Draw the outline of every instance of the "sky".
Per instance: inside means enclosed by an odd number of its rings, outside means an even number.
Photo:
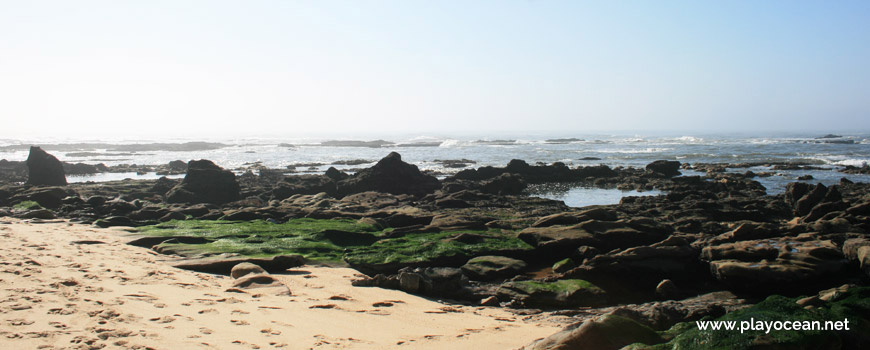
[[[449,1],[396,0],[238,1],[12,1],[0,0],[0,138],[47,136],[198,136],[415,133],[419,134],[557,132],[561,134],[606,131],[870,131],[870,1]]]

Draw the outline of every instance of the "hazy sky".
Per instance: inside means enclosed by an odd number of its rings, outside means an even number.
[[[0,137],[53,135],[163,135],[252,134],[363,133],[540,132],[720,130],[870,130],[870,1],[413,1],[190,1],[4,1],[0,2]]]

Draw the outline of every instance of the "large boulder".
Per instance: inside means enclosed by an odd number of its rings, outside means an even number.
[[[513,277],[521,272],[527,265],[524,261],[507,257],[499,256],[481,256],[470,259],[466,264],[461,267],[463,273],[470,278],[474,280],[478,280],[482,281]]]
[[[532,350],[616,350],[633,343],[639,343],[650,345],[662,343],[664,339],[652,329],[631,319],[616,315],[608,314],[597,318],[588,320],[578,325],[573,325],[544,339],[537,341],[522,349]]]
[[[733,242],[705,247],[701,254],[701,259],[710,262],[711,272],[715,278],[736,290],[743,290],[759,294],[804,292],[813,290],[819,285],[838,278],[847,266],[847,261],[841,249],[831,240],[817,240],[795,241],[788,238]]]
[[[566,279],[549,282],[531,280],[527,281],[513,281],[502,284],[496,291],[499,300],[511,300],[522,306],[531,307],[561,308],[587,306],[600,306],[605,304],[607,300],[606,291],[587,281],[578,279]]]
[[[37,146],[31,146],[29,155],[26,161],[28,172],[28,178],[27,183],[34,185],[60,186],[67,185],[63,164],[54,156],[46,152]]]
[[[545,227],[529,227],[519,232],[518,238],[535,247],[551,251],[566,252],[571,251],[585,245],[601,249],[627,248],[654,243],[662,240],[670,233],[668,228],[654,223],[647,223],[640,219],[632,220],[605,221],[597,220],[588,220],[571,226],[556,225]]]
[[[171,189],[166,195],[166,201],[172,203],[203,203],[222,204],[238,200],[241,198],[239,185],[234,174],[230,171],[222,169],[211,161],[207,160],[193,160],[188,163],[188,170],[186,175],[182,182]]]
[[[679,171],[681,164],[679,161],[657,160],[645,166],[646,171],[653,174],[660,175],[666,177],[672,177],[677,176],[681,174]]]
[[[440,183],[435,177],[422,174],[417,166],[402,161],[400,153],[392,152],[372,167],[360,171],[350,178],[338,182],[338,193],[342,196],[355,193],[370,191],[398,194],[425,195],[433,192],[441,187]]]

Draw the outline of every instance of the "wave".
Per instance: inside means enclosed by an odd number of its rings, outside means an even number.
[[[673,148],[646,148],[644,149],[605,149],[599,150],[596,152],[605,153],[631,154],[640,153],[646,154],[653,153],[658,153],[665,152],[673,150]]]

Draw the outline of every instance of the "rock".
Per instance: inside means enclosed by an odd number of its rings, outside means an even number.
[[[428,227],[443,231],[454,230],[486,230],[486,222],[491,221],[491,218],[484,218],[458,215],[448,214],[441,214],[433,217]]]
[[[254,290],[259,294],[263,294],[287,296],[292,294],[288,286],[271,275],[263,274],[248,274],[236,279],[233,283],[233,288],[244,290]]]
[[[191,259],[182,261],[173,265],[174,267],[193,271],[229,275],[233,267],[239,264],[246,262],[260,266],[267,271],[272,273],[285,272],[287,269],[300,266],[304,264],[305,260],[302,256],[296,255],[280,255],[269,258],[253,258],[233,256],[219,256],[200,259]]]
[[[383,284],[373,284],[380,287],[395,289],[397,288],[410,293],[441,297],[447,297],[461,299],[468,298],[469,294],[467,287],[469,283],[467,279],[459,268],[441,267],[413,268],[407,267],[400,270],[396,278],[376,277],[375,282]]]
[[[103,228],[118,226],[135,226],[134,222],[129,218],[125,216],[111,216],[97,220],[93,224],[96,226]]]
[[[268,274],[263,268],[255,264],[247,262],[243,262],[236,265],[232,267],[230,274],[231,278],[238,279],[243,276],[250,274]]]
[[[488,296],[490,297],[485,298],[480,301],[480,305],[483,306],[491,306],[496,307],[500,305],[499,299],[497,297],[493,296]]]
[[[687,245],[669,246],[641,246],[600,254],[585,260],[582,265],[565,273],[564,277],[588,279],[597,282],[609,281],[613,284],[629,290],[652,292],[654,286],[664,279],[670,279],[695,282],[702,279],[700,276],[708,275],[708,266],[698,260],[699,250]]]
[[[149,191],[160,195],[164,195],[177,185],[178,185],[179,181],[162,176],[156,182],[150,189]],[[185,170],[187,166],[185,162]]]
[[[521,194],[526,189],[527,185],[521,176],[511,173],[507,173],[498,176],[488,181],[484,182],[481,191],[485,193],[504,195],[510,195]]]
[[[605,315],[597,318],[588,320],[579,325],[570,326],[564,330],[522,348],[528,350],[616,350],[631,344],[638,343],[653,345],[665,342],[654,330],[628,318],[614,315]]]
[[[795,202],[795,216],[805,216],[810,213],[811,210],[824,199],[827,193],[827,187],[820,183],[814,187],[806,194]]]
[[[461,267],[462,272],[471,279],[480,281],[484,281],[514,277],[527,267],[524,261],[501,256],[481,256],[470,259],[466,264]]]
[[[518,238],[533,246],[543,249],[567,254],[581,246],[590,246],[601,249],[625,248],[654,243],[663,239],[667,236],[668,232],[667,228],[659,226],[651,226],[639,221],[616,221],[612,222],[596,220],[589,220],[578,224],[570,226],[530,227],[519,232]]]
[[[325,175],[309,175],[304,175],[288,176],[274,188],[269,193],[271,199],[280,200],[286,199],[298,194],[307,195],[315,195],[320,193],[324,193],[330,196],[336,196],[336,181]]]
[[[349,175],[345,173],[340,171],[334,167],[330,167],[325,171],[325,176],[335,181],[340,181],[348,178],[350,176]]]
[[[859,266],[866,275],[870,277],[870,246],[863,246],[858,249],[857,254],[857,259],[859,263]]]
[[[531,225],[533,227],[545,227],[557,225],[574,225],[589,220],[612,221],[616,221],[618,218],[616,212],[610,209],[600,208],[593,208],[591,209],[584,210],[577,212],[565,212],[544,216]]]
[[[328,241],[338,246],[344,247],[353,246],[369,246],[381,239],[370,233],[351,232],[338,230],[324,230],[314,235],[314,239]]]
[[[188,163],[188,169],[187,174],[182,182],[170,190],[166,195],[166,201],[172,203],[202,203],[223,204],[241,199],[240,188],[233,173],[227,170],[222,169],[209,160],[193,160]]]
[[[158,218],[158,221],[163,222],[165,222],[173,220],[186,220],[187,216],[184,214],[178,211],[169,211],[164,215]]]
[[[664,279],[657,285],[655,291],[657,295],[665,299],[676,299],[682,294],[679,289],[674,282],[669,279]]]
[[[56,219],[57,217],[53,211],[46,209],[37,209],[35,210],[30,210],[17,215],[16,217],[27,219],[42,219],[47,220],[52,219]]]
[[[593,284],[579,279],[567,279],[550,282],[534,281],[513,281],[502,284],[497,290],[497,297],[501,300],[514,300],[526,307],[546,307],[559,308],[589,306],[599,306],[604,305],[607,299],[605,291]]]
[[[554,273],[563,273],[568,271],[576,267],[577,266],[575,262],[571,259],[570,258],[566,258],[555,263],[552,267]]]
[[[666,177],[672,177],[677,176],[681,174],[679,171],[681,164],[679,161],[657,160],[645,166],[647,172]]]
[[[11,199],[12,202],[30,201],[34,201],[43,207],[51,209],[55,209],[60,208],[63,204],[63,199],[75,193],[71,190],[64,187],[37,187],[16,196]]]
[[[846,261],[841,250],[833,242],[825,240],[793,241],[786,238],[777,240],[773,239],[736,242],[703,248],[701,258],[710,262],[710,268],[714,277],[734,289],[765,295],[775,293],[806,291],[813,289],[814,283],[838,278],[846,265]]]
[[[181,160],[175,160],[171,161],[167,164],[170,171],[175,172],[186,172],[188,169],[188,164],[185,162]]]
[[[75,175],[94,174],[108,170],[104,164],[94,165],[82,163],[69,163],[63,162],[62,164],[65,174]]]
[[[28,172],[28,178],[27,183],[39,186],[63,186],[68,185],[62,163],[55,157],[49,154],[37,146],[31,146],[29,155],[26,161]]]
[[[372,167],[360,171],[349,178],[338,182],[338,192],[341,197],[349,194],[370,191],[382,192],[394,194],[407,194],[419,196],[432,193],[441,187],[439,180],[432,176],[422,174],[416,166],[403,161],[398,153],[392,152]]]

